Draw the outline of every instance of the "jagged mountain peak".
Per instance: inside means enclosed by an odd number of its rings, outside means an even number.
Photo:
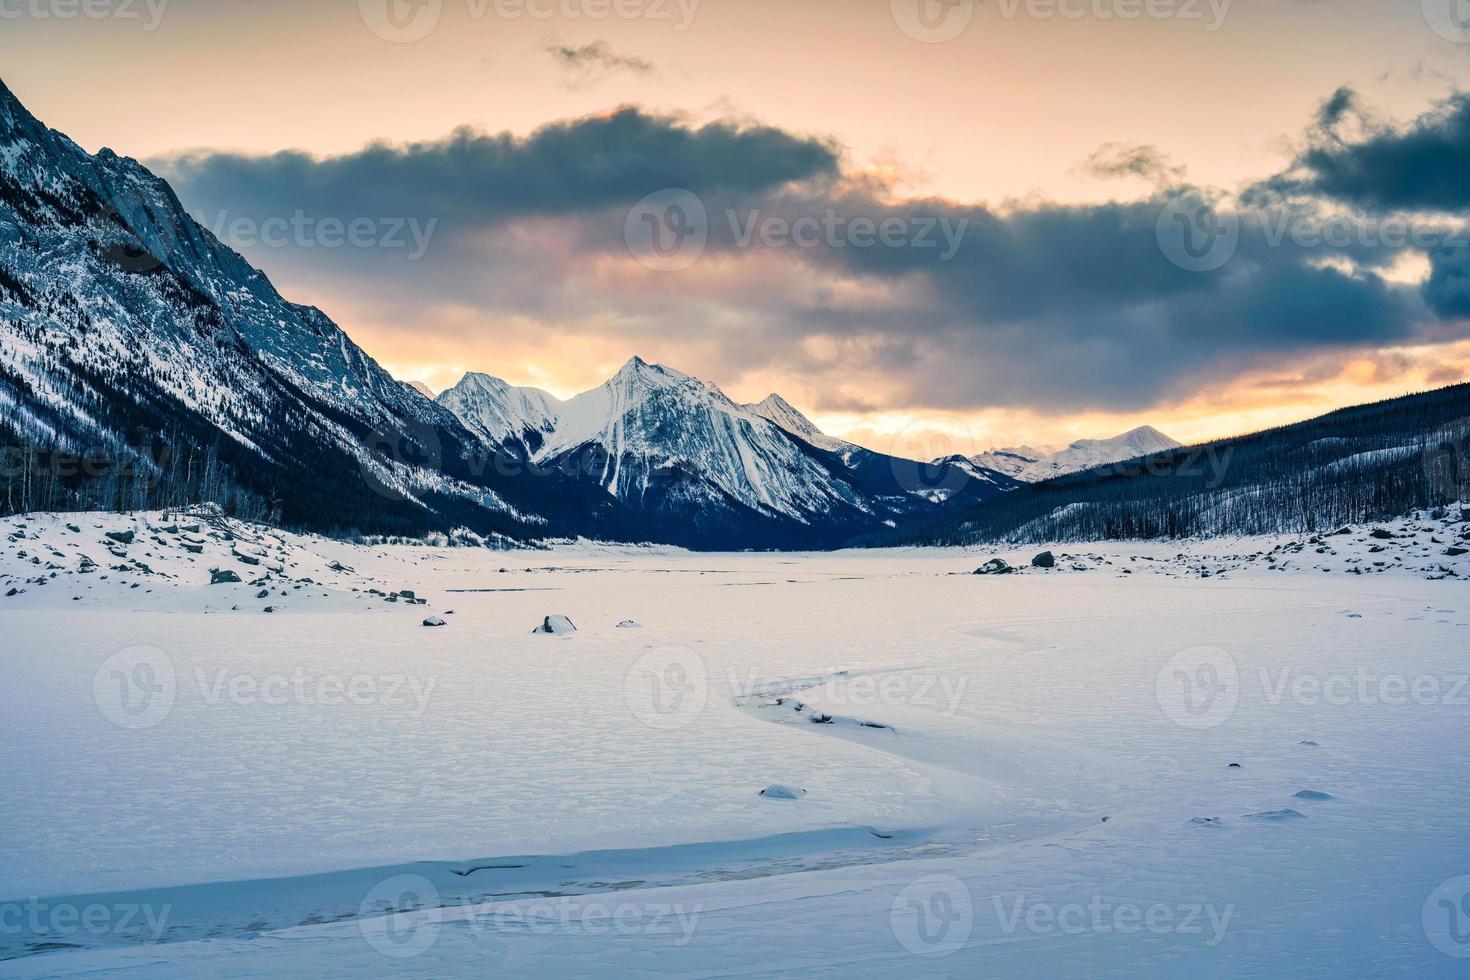
[[[791,434],[827,451],[840,452],[853,447],[849,443],[826,435],[807,417],[776,392],[760,402],[743,406],[749,411],[766,419]]]

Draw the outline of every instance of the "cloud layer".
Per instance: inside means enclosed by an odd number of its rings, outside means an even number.
[[[550,125],[527,136],[461,130],[437,142],[375,145],[345,156],[188,154],[157,162],[188,206],[218,231],[220,212],[260,221],[282,215],[433,222],[435,236],[421,259],[411,265],[400,250],[293,245],[246,254],[270,271],[288,268],[441,341],[569,339],[664,359],[728,382],[742,375],[790,376],[821,396],[812,408],[973,410],[1003,406],[1045,411],[1141,409],[1240,373],[1290,360],[1464,335],[1458,319],[1470,314],[1470,259],[1448,239],[1420,249],[1432,272],[1421,284],[1389,275],[1410,244],[1317,241],[1298,233],[1303,222],[1362,208],[1460,211],[1470,205],[1470,101],[1458,95],[1407,127],[1393,128],[1369,122],[1349,91],[1328,99],[1294,168],[1231,200],[1192,185],[1153,147],[1109,144],[1084,165],[1102,176],[1143,177],[1157,188],[1144,200],[1073,205],[1031,200],[999,206],[900,196],[884,181],[853,172],[831,140],[736,120],[705,124],[631,108]],[[658,235],[663,266],[629,245],[640,234]],[[1350,118],[1359,122],[1354,138],[1342,135]],[[465,364],[494,374],[497,363]]]

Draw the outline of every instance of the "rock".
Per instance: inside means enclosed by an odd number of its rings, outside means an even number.
[[[1238,769],[1242,768],[1241,764],[1237,763],[1229,763],[1228,768],[1234,769]]]
[[[232,550],[232,556],[239,561],[247,565],[256,566],[261,564],[260,559],[240,552],[237,550]]]
[[[1449,557],[1460,557],[1470,552],[1470,550],[1456,546],[1451,546],[1445,550],[1444,554]]]
[[[1370,536],[1375,539],[1382,540],[1389,540],[1394,538],[1394,536],[1389,530],[1379,528],[1371,531]]]
[[[73,533],[81,533],[81,529],[78,525],[69,523],[66,526],[67,530]]]
[[[1014,570],[1005,560],[998,558],[994,558],[987,562],[973,573],[979,575],[1011,574]]]
[[[1312,801],[1329,801],[1335,799],[1332,795],[1324,792],[1312,790],[1303,790],[1294,794],[1295,798]]]
[[[784,784],[774,784],[762,790],[759,794],[763,798],[783,800],[798,800],[807,794],[806,790]]]
[[[240,576],[235,572],[231,570],[216,570],[211,572],[211,585],[234,583],[242,582]]]
[[[270,593],[268,589],[263,589],[255,595],[257,599],[264,599],[269,597]]]
[[[1048,550],[1037,555],[1033,558],[1031,563],[1033,567],[1044,568],[1054,568],[1056,563],[1053,553]]]
[[[624,620],[617,624],[616,628],[621,629],[630,629],[641,628],[640,624],[632,620]]]
[[[7,598],[16,596],[20,594],[20,590],[16,588],[10,588],[6,593]]]
[[[397,594],[401,597],[408,600],[412,600],[416,598],[415,592],[411,590],[400,590]]]
[[[124,545],[128,545],[134,542],[134,531],[118,531],[116,532],[107,532],[104,536],[109,539]]]
[[[532,631],[536,634],[569,634],[578,630],[568,617],[561,615],[552,615],[545,617],[542,625]]]
[[[422,625],[425,627],[442,627],[447,625],[445,620],[439,617],[429,617],[424,619]]]
[[[277,609],[273,606],[266,606],[263,610],[264,613],[274,613]]]
[[[353,568],[345,565],[338,561],[335,560],[328,564],[328,569],[337,572],[343,572],[348,573],[355,572]]]

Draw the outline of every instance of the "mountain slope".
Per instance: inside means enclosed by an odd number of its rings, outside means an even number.
[[[20,447],[40,478],[7,479],[7,508],[174,505],[209,496],[245,514],[321,529],[416,533],[460,526],[521,539],[547,535],[554,517],[561,533],[628,532],[636,525],[613,501],[586,497],[582,487],[557,477],[540,480],[502,473],[454,414],[389,376],[319,310],[286,302],[262,273],[192,220],[167,184],[135,161],[104,150],[92,157],[63,135],[47,129],[0,82],[0,436]]]
[[[1377,521],[1470,500],[1470,383],[1343,410],[1312,420],[1243,437],[1165,451],[1143,460],[1064,475],[872,540],[876,544],[969,544],[998,541],[1022,543],[1130,538],[1329,532],[1344,525]]]

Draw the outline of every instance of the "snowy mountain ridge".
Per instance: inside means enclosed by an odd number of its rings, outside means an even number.
[[[1108,439],[1081,439],[1060,450],[1044,447],[1023,446],[991,450],[968,458],[969,462],[979,467],[999,472],[1025,483],[1035,483],[1072,473],[1181,448],[1182,444],[1150,426],[1144,425]]]

